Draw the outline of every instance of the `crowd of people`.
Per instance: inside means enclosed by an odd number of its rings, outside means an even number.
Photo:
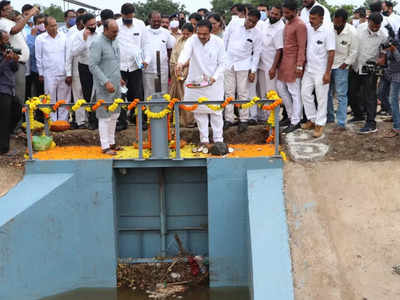
[[[146,21],[135,18],[135,6],[131,3],[124,3],[119,14],[105,8],[98,17],[82,8],[64,12],[65,25],[59,28],[55,17],[42,14],[38,7],[26,3],[20,13],[14,10],[9,0],[1,0],[0,5],[0,154],[10,155],[9,139],[11,133],[18,132],[21,121],[21,106],[27,98],[49,93],[52,103],[62,99],[68,103],[83,99],[95,103],[99,98],[111,103],[122,95],[129,103],[137,98],[143,100],[157,92],[166,93],[183,101],[195,101],[203,97],[213,100],[232,98],[238,100],[250,100],[257,96],[263,98],[271,90],[277,91],[284,103],[281,124],[283,135],[301,128],[312,131],[315,138],[322,136],[326,123],[336,123],[334,133],[339,134],[346,130],[346,122],[364,121],[360,134],[369,134],[377,131],[375,119],[379,100],[381,104],[380,114],[393,117],[393,128],[388,137],[397,136],[400,132],[399,94],[400,90],[400,43],[399,39],[400,17],[393,10],[393,2],[372,2],[369,8],[358,8],[351,17],[345,9],[337,9],[332,16],[327,8],[315,0],[303,0],[303,7],[299,7],[297,0],[283,0],[282,4],[270,6],[260,4],[257,8],[247,4],[235,4],[231,9],[231,20],[226,24],[226,17],[202,8],[188,17],[180,11],[170,16],[153,10]],[[246,133],[248,126],[266,122],[269,114],[258,106],[235,109],[233,101],[222,110],[213,110],[205,105],[199,105],[195,111],[181,111],[181,126],[199,128],[201,145],[209,146],[209,123],[213,129],[213,142],[223,142],[223,129],[237,125],[238,134]],[[134,122],[135,118],[122,108],[110,112],[104,106],[94,112],[88,113],[82,107],[72,114],[64,106],[51,114],[51,121],[66,120],[75,128],[99,129],[102,151],[113,156],[119,149],[115,142],[115,131],[127,129],[128,122]],[[347,121],[349,105],[353,116]]]

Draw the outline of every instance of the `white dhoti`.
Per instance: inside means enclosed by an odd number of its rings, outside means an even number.
[[[232,66],[232,69],[226,70],[224,74],[225,78],[225,93],[226,97],[231,97],[235,100],[235,95],[237,92],[237,100],[249,100],[249,85],[250,83],[248,79],[248,71],[234,71]],[[229,122],[234,123],[235,119],[234,110],[234,104],[228,104],[225,109],[225,120]],[[249,109],[240,109],[239,113],[241,122],[247,122],[249,118]]]
[[[223,121],[222,110],[215,111],[210,109],[205,105],[199,105],[197,109],[194,112],[194,117],[198,126],[200,134],[200,143],[209,143],[209,118],[210,120],[211,126],[213,134],[213,139],[214,143],[219,142],[223,142]],[[224,96],[224,86],[223,79],[218,79],[212,86],[203,88],[189,88],[185,87],[184,97],[184,101],[197,101],[199,98],[204,97],[208,98],[210,100],[218,100],[222,101]]]
[[[51,103],[54,104],[60,100],[65,100],[66,103],[70,103],[71,97],[71,87],[65,83],[66,76],[53,76],[45,73],[44,80],[44,87],[45,93],[50,95]],[[69,121],[69,110],[65,107],[60,107],[56,112],[52,112],[50,115],[52,121],[62,120]]]
[[[146,99],[154,94],[155,94],[155,79],[157,78],[157,74],[155,73],[148,73],[144,72],[143,75],[144,98],[145,99]],[[163,70],[162,72],[161,70],[161,93],[163,94],[168,93],[168,71]]]
[[[278,80],[277,85],[278,92],[284,103],[287,113],[292,125],[296,125],[300,123],[302,112],[301,89],[301,81],[298,77],[295,82],[291,82],[289,83]]]
[[[99,118],[98,123],[99,129],[99,133],[101,145],[102,150],[109,149],[111,145],[115,145],[115,133],[117,120],[119,116],[119,113],[113,113],[107,118]]]

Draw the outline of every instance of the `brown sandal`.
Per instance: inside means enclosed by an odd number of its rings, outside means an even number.
[[[109,155],[114,156],[118,153],[114,151],[113,150],[109,148],[107,149],[102,150],[102,153],[105,154]]]

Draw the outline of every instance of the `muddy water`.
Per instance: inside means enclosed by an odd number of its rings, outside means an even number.
[[[41,300],[147,300],[149,299],[147,295],[143,293],[133,292],[132,290],[124,289],[120,289],[116,290],[112,289],[80,289],[60,295],[49,297]],[[250,300],[249,291],[247,288],[221,288],[211,289],[202,287],[189,290],[184,294],[182,294],[184,300]],[[177,299],[175,298],[167,298],[170,299]]]

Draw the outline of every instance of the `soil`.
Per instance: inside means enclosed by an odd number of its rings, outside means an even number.
[[[295,295],[298,300],[308,299],[313,300],[371,300],[375,299],[386,300],[400,299],[400,276],[392,271],[392,267],[400,263],[399,251],[400,213],[399,189],[400,161],[368,162],[334,161],[336,162],[322,162],[310,164],[286,163],[284,169],[285,191],[294,277]]]

